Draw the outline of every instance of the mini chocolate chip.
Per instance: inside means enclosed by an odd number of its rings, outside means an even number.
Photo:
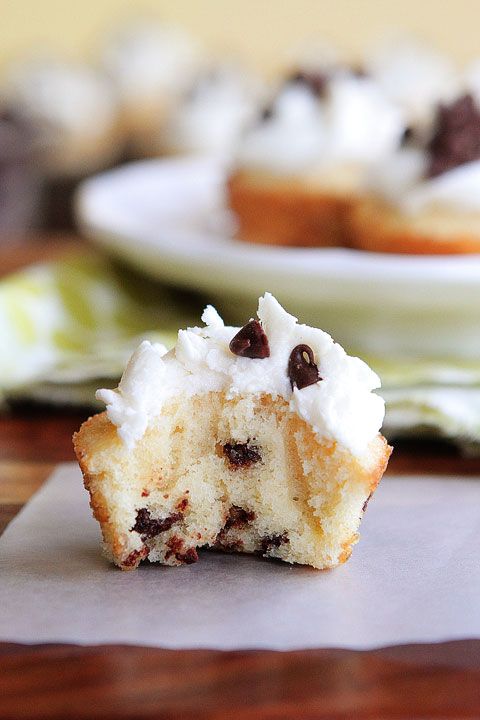
[[[251,320],[234,336],[229,345],[231,352],[236,355],[253,359],[263,359],[270,356],[268,340],[259,321],[255,320]]]
[[[183,517],[181,513],[174,513],[162,519],[158,519],[152,518],[148,509],[146,508],[142,508],[137,511],[136,521],[134,526],[130,530],[135,531],[142,535],[143,538],[152,538],[159,534],[168,530]]]
[[[372,496],[373,492],[372,494],[371,492],[365,501],[362,507],[362,513],[364,513],[366,511],[369,501]]]
[[[280,547],[283,544],[289,543],[289,539],[286,531],[281,534],[267,536],[263,537],[261,543],[261,547],[264,554],[267,554],[271,549]]]
[[[247,443],[226,443],[223,447],[223,452],[233,469],[236,469],[240,467],[245,468],[249,467],[253,464],[261,460],[261,455],[258,446],[250,445],[248,440]]]
[[[314,355],[312,350],[308,345],[300,344],[293,349],[290,355],[288,365],[288,374],[292,389],[296,386],[299,390],[310,385],[314,384],[322,379],[319,375],[318,368],[314,361]]]
[[[242,527],[251,522],[255,519],[255,512],[248,510],[234,505],[230,507],[229,514],[224,526],[224,530],[227,530],[231,528],[238,528]]]
[[[290,76],[287,80],[287,84],[298,84],[306,86],[314,96],[320,98],[324,96],[330,79],[329,74],[320,72],[297,71]]]
[[[168,560],[173,554],[179,562],[187,564],[194,564],[198,559],[198,555],[195,548],[191,547],[184,551],[184,542],[181,537],[173,535],[166,544],[170,548],[165,555],[165,559]]]
[[[432,178],[465,163],[480,159],[480,110],[471,94],[466,94],[456,99],[451,105],[442,105],[438,108],[435,126],[435,131],[427,147],[427,151],[429,155],[429,165],[427,169],[426,178]]]
[[[122,565],[125,568],[131,568],[136,566],[145,559],[148,554],[148,548],[143,548],[141,549],[132,551],[123,562]]]

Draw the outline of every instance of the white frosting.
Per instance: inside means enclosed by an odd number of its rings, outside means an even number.
[[[239,166],[254,167],[280,173],[313,172],[344,163],[370,163],[392,152],[397,145],[405,126],[402,112],[385,98],[371,79],[343,74],[339,74],[329,82],[325,98],[317,99],[306,86],[299,83],[291,83],[281,92],[274,105],[272,117],[252,129],[245,138],[239,150],[238,160]]]
[[[117,31],[106,45],[103,58],[104,66],[115,83],[119,93],[124,101],[134,102],[139,100],[157,98],[159,92],[179,94],[189,85],[201,59],[201,50],[197,43],[180,29],[169,25],[161,25],[145,20],[139,20],[124,27]]]
[[[108,129],[116,119],[116,106],[110,86],[99,74],[85,66],[65,63],[47,59],[35,59],[12,67],[7,78],[7,93],[9,102],[20,109],[24,115],[38,123],[53,133],[61,133],[73,136],[79,134],[96,135]]]
[[[133,447],[162,409],[162,405],[171,398],[179,395],[190,396],[212,392],[225,392],[228,398],[246,394],[268,394],[288,400],[291,410],[310,424],[319,438],[334,440],[359,457],[366,452],[368,444],[378,433],[384,417],[384,401],[371,391],[380,386],[379,378],[362,360],[350,356],[323,331],[298,323],[296,318],[288,314],[270,293],[259,299],[258,316],[269,341],[270,357],[263,359],[252,359],[235,356],[229,349],[229,342],[240,328],[226,327],[217,312],[209,305],[201,317],[206,327],[180,330],[176,347],[166,354],[163,346],[144,341],[133,355],[116,390],[98,390],[97,398],[106,403],[109,418],[118,428],[119,436],[128,447]],[[322,380],[310,386],[292,391],[287,371],[290,353],[298,343],[311,346]]]
[[[459,89],[459,79],[450,60],[441,54],[408,37],[398,36],[384,42],[373,51],[366,63],[367,71],[378,83],[384,93],[406,111],[409,123],[423,125],[429,122],[435,107],[441,101],[450,101]]]
[[[223,156],[230,154],[241,133],[253,119],[256,113],[260,91],[258,84],[237,69],[229,66],[219,66],[206,73],[204,77],[199,77],[183,101],[179,103],[162,132],[161,142],[176,151],[189,152],[205,152],[219,154]]]
[[[96,169],[109,162],[119,152],[115,142],[118,105],[110,83],[99,74],[86,66],[46,59],[36,59],[12,66],[8,74],[4,92],[6,101],[31,123],[35,131],[35,141],[41,154],[42,169],[49,174],[64,176],[82,174]]]
[[[462,212],[480,212],[480,160],[466,163],[433,178],[424,178],[427,162],[426,154],[417,150],[403,149],[389,160],[372,171],[367,184],[374,191],[407,213],[416,214],[433,207],[443,207]]]

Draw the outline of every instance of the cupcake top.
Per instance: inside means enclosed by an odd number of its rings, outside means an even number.
[[[7,75],[5,91],[5,102],[21,117],[35,129],[39,147],[42,151],[41,160],[47,171],[55,175],[71,175],[100,167],[104,161],[101,144],[95,148],[95,157],[88,157],[87,152],[79,156],[70,150],[78,143],[95,142],[111,130],[117,119],[117,106],[109,83],[100,75],[86,66],[49,59],[37,59],[13,65]]]
[[[176,152],[211,153],[229,157],[241,133],[253,120],[257,111],[262,91],[261,83],[248,75],[238,67],[225,63],[211,68],[200,75],[186,93],[172,113],[165,128],[159,133],[159,145]]]
[[[161,412],[163,403],[179,395],[193,395],[223,391],[228,399],[243,394],[267,394],[285,399],[293,412],[310,424],[319,438],[338,442],[357,456],[362,456],[380,429],[384,415],[384,401],[371,391],[380,386],[379,378],[362,360],[350,356],[323,331],[301,324],[284,310],[271,294],[267,293],[259,300],[258,320],[252,320],[242,328],[226,326],[213,307],[208,306],[201,317],[206,326],[179,330],[176,346],[169,352],[161,345],[144,341],[133,355],[116,390],[98,390],[97,398],[106,403],[109,419],[117,426],[119,436],[128,447],[132,447]]]
[[[480,210],[480,105],[471,93],[466,93],[447,105],[439,106],[435,115],[430,136],[426,142],[415,142],[415,137],[386,162],[379,165],[372,171],[368,183],[370,189],[410,213],[416,213],[429,208],[446,207],[465,212]]]
[[[377,46],[366,59],[366,70],[376,81],[386,96],[402,108],[406,115],[408,124],[416,128],[422,128],[430,123],[439,103],[451,101],[458,92],[460,81],[453,64],[446,56],[407,36],[398,36],[387,40]]]
[[[103,66],[114,84],[121,100],[125,104],[147,101],[160,102],[164,96],[181,95],[190,84],[202,59],[201,47],[187,34],[175,26],[157,23],[146,19],[141,19],[119,28],[106,43],[103,53]]]
[[[339,165],[366,165],[392,152],[399,142],[405,127],[402,112],[385,98],[372,78],[339,69],[331,74],[301,70],[295,73],[285,84],[270,107],[264,113],[262,120],[244,136],[238,152],[237,161],[239,166],[279,173],[321,173]]]

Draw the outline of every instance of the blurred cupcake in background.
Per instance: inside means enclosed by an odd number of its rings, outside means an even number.
[[[452,61],[445,55],[406,35],[398,35],[385,39],[374,47],[365,57],[365,70],[378,84],[386,96],[399,106],[405,112],[409,128],[409,135],[428,133],[436,109],[439,103],[450,102],[459,92],[460,78]]]
[[[102,51],[102,64],[116,91],[120,104],[122,125],[129,144],[130,156],[149,156],[158,141],[158,133],[177,104],[191,86],[205,60],[204,52],[197,42],[177,27],[159,24],[155,21],[140,19],[121,27],[108,38]]]
[[[265,96],[265,89],[260,81],[235,64],[225,62],[213,65],[198,76],[173,111],[164,126],[158,128],[156,151],[168,154],[206,154],[215,155],[226,159],[230,158],[242,133],[254,120],[258,113],[261,102]]]
[[[478,73],[472,71],[467,78],[463,93],[451,102],[438,107],[431,126],[430,137],[422,142],[412,142],[398,150],[393,156],[373,169],[368,180],[370,195],[357,205],[350,214],[350,234],[352,245],[361,249],[385,252],[425,254],[477,253],[480,249],[480,86]]]
[[[361,190],[364,174],[369,165],[390,154],[399,143],[405,128],[403,113],[382,92],[372,79],[349,69],[331,65],[327,70],[321,65],[298,68],[287,80],[261,118],[243,137],[236,156],[236,167],[228,182],[230,205],[238,218],[238,238],[252,242],[285,245],[312,246],[340,245],[344,243],[344,218],[349,207],[357,198]]]
[[[110,85],[103,77],[87,66],[51,59],[33,58],[22,62],[15,63],[8,68],[3,94],[5,104],[19,118],[34,130],[37,168],[45,181],[44,223],[50,227],[62,227],[71,225],[73,190],[78,180],[113,163],[121,155],[123,142],[118,123],[118,110],[114,94]]]

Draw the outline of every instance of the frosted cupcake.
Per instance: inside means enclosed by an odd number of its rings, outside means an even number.
[[[372,163],[391,153],[400,141],[404,128],[402,113],[384,97],[378,87],[370,78],[339,70],[331,76],[300,71],[290,78],[261,119],[242,139],[236,158],[236,167],[228,183],[230,203],[238,218],[240,239],[252,242],[284,245],[323,246],[343,244],[344,238],[344,216],[351,204],[357,198],[366,168]]]
[[[372,172],[369,181],[370,196],[366,198],[353,209],[350,216],[350,238],[353,246],[363,249],[384,252],[427,254],[473,253],[480,252],[480,106],[472,94],[465,94],[448,105],[441,106],[437,111],[431,137],[422,147],[406,146]]]
[[[111,163],[122,151],[121,137],[118,124],[118,108],[110,84],[98,73],[86,66],[49,59],[37,59],[13,65],[8,72],[4,93],[5,101],[18,115],[30,123],[35,129],[42,172],[51,178],[76,178],[104,167]]]
[[[240,68],[229,64],[222,64],[211,68],[200,74],[192,86],[177,105],[163,128],[159,127],[156,150],[166,153],[205,153],[227,158],[231,156],[242,132],[251,124],[256,116],[264,90],[260,81],[250,76]]]
[[[158,24],[147,20],[138,20],[121,28],[107,41],[103,53],[103,65],[117,92],[121,108],[123,127],[129,139],[131,151],[134,155],[149,155],[157,143],[159,129],[192,83],[203,63],[203,54],[199,45],[183,31],[174,26]]]
[[[268,293],[259,300],[258,317],[241,328],[228,327],[210,305],[201,317],[206,326],[179,331],[177,345],[168,354],[162,346],[144,341],[132,356],[117,390],[101,390],[96,396],[107,404],[107,411],[87,420],[73,440],[95,516],[100,523],[107,556],[125,571],[136,568],[143,559],[172,566],[197,562],[199,548],[252,553],[319,568],[331,568],[347,560],[358,537],[357,531],[366,506],[384,472],[391,450],[379,431],[384,415],[384,401],[371,391],[379,386],[379,379],[360,359],[351,357],[323,331],[300,324]]]

